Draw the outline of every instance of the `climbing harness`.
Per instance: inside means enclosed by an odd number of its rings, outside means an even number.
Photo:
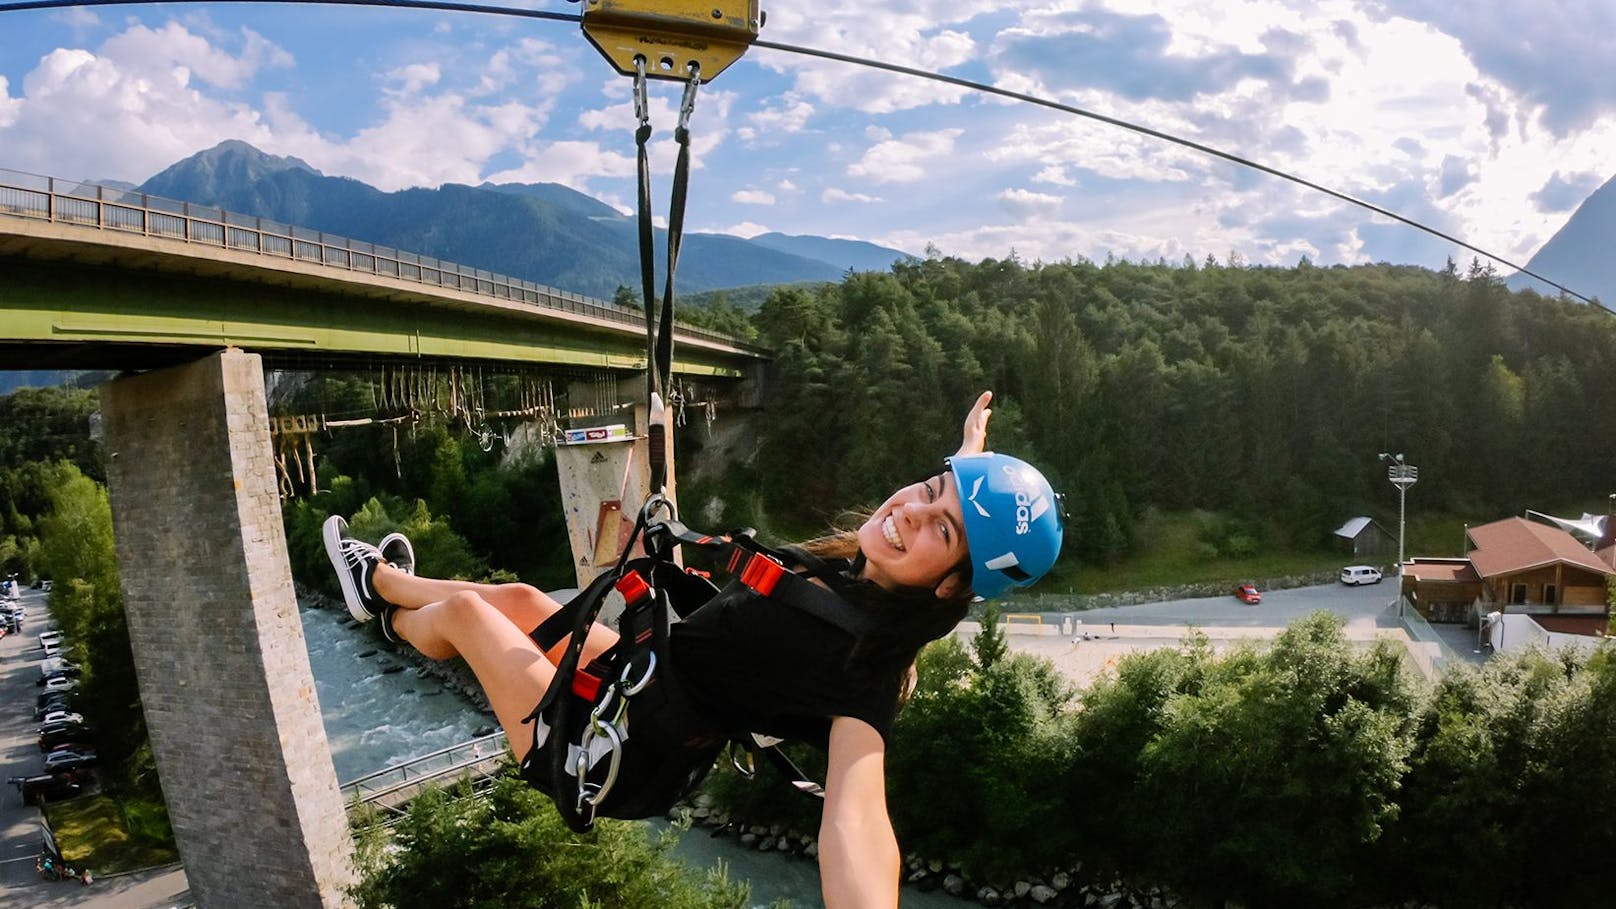
[[[654,494],[640,513],[633,535],[643,538],[647,557],[621,560],[530,634],[541,650],[548,651],[569,634],[569,644],[544,695],[525,721],[534,723],[534,741],[520,768],[525,780],[551,796],[565,822],[575,831],[588,832],[597,817],[640,818],[662,814],[703,779],[727,746],[737,770],[750,777],[752,757],[761,754],[806,795],[822,796],[823,791],[771,742],[743,730],[720,728],[694,706],[671,667],[667,638],[673,618],[685,619],[720,593],[710,580],[673,562],[673,550],[687,545],[715,554],[738,583],[756,595],[805,612],[859,637],[868,631],[867,620],[833,592],[784,567],[784,557],[754,541],[749,530],[718,537],[693,532],[673,518],[666,498]],[[589,627],[608,605],[621,607],[617,644],[586,666],[579,665]],[[748,756],[744,766],[734,750],[738,748]]]

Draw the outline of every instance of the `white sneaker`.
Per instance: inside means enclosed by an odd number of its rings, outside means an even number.
[[[404,534],[396,532],[386,535],[377,545],[383,559],[394,567],[411,575],[415,574],[415,556],[411,542]]]
[[[373,568],[383,560],[382,552],[376,547],[347,535],[347,521],[340,516],[332,515],[323,526],[323,538],[326,551],[335,571],[349,612],[357,621],[368,621],[380,611],[383,602],[372,586]]]

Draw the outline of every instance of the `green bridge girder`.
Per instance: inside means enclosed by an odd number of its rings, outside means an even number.
[[[573,312],[443,288],[425,287],[391,278],[154,237],[0,216],[0,368],[57,368],[138,367],[194,357],[198,351],[231,346],[259,353],[271,364],[298,365],[352,360],[393,362],[456,360],[517,367],[634,371],[645,369],[645,327],[590,315],[588,300]],[[678,337],[674,371],[691,377],[746,378],[768,358],[759,348],[710,336]]]

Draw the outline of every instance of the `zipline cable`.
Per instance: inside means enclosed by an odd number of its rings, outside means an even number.
[[[754,47],[855,65],[945,84],[1090,119],[1163,141],[1283,179],[1408,226],[1496,262],[1556,289],[1560,293],[1616,315],[1589,297],[1505,257],[1426,224],[1376,204],[1279,169],[1208,145],[1118,118],[1057,101],[972,80],[870,58],[758,38],[753,43]],[[282,2],[294,4],[366,6],[471,13],[581,23],[581,15],[437,0],[226,0],[17,0],[0,3],[0,13],[63,8],[179,3],[232,5]]]

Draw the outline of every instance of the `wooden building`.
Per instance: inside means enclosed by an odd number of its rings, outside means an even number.
[[[1390,555],[1395,558],[1397,547],[1396,538],[1371,518],[1364,515],[1350,519],[1334,532],[1335,544],[1342,550],[1349,553],[1357,560],[1369,560]]]
[[[1468,556],[1462,559],[1411,559],[1404,567],[1403,592],[1427,620],[1441,622],[1472,622],[1475,612],[1521,612],[1539,614],[1603,614],[1608,612],[1606,578],[1616,574],[1616,568],[1562,529],[1520,518],[1510,518],[1467,529]]]

